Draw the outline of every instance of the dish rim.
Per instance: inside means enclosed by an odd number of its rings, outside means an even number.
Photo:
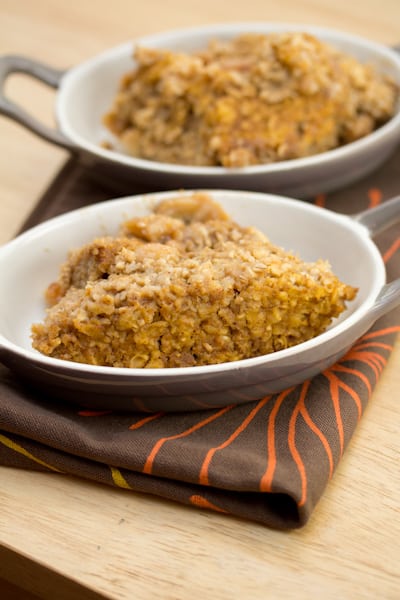
[[[288,171],[297,171],[324,165],[338,159],[344,160],[366,150],[372,145],[380,142],[400,129],[400,97],[396,113],[385,123],[366,136],[342,146],[310,156],[237,168],[217,166],[195,166],[161,162],[135,157],[119,151],[109,150],[89,140],[72,127],[67,116],[67,102],[65,98],[77,79],[81,79],[95,67],[116,57],[122,58],[132,54],[134,47],[141,44],[150,46],[154,44],[159,47],[167,45],[192,35],[215,37],[219,35],[233,35],[241,32],[262,33],[285,31],[305,31],[323,39],[330,38],[328,42],[334,44],[334,40],[346,42],[373,52],[377,57],[385,59],[398,71],[397,82],[400,87],[400,53],[379,43],[349,32],[321,26],[280,22],[262,22],[248,21],[205,25],[174,29],[144,36],[108,49],[66,71],[61,79],[55,107],[57,121],[62,133],[78,147],[86,150],[104,160],[130,167],[136,167],[144,171],[185,176],[204,176],[209,177],[238,176],[248,177],[264,174],[284,173]]]
[[[105,207],[114,207],[143,198],[149,198],[150,201],[167,198],[178,194],[189,195],[197,191],[206,192],[218,201],[218,195],[231,194],[237,196],[244,194],[286,204],[294,204],[307,212],[323,214],[331,221],[352,230],[353,234],[363,239],[374,261],[377,273],[367,297],[350,315],[317,336],[294,346],[268,354],[229,362],[188,367],[154,368],[135,368],[92,365],[59,359],[46,356],[33,349],[27,349],[10,340],[0,331],[0,351],[11,352],[29,361],[46,368],[62,370],[66,372],[79,372],[83,375],[118,377],[125,380],[141,378],[169,379],[173,378],[188,379],[193,375],[208,374],[212,375],[220,371],[225,372],[234,371],[256,367],[266,363],[271,364],[314,350],[322,344],[349,330],[366,316],[373,307],[380,292],[386,281],[386,269],[380,252],[370,235],[367,228],[349,216],[291,198],[274,194],[248,191],[213,189],[199,189],[182,191],[172,190],[132,195],[107,200],[93,205],[82,207],[55,217],[35,226],[4,245],[0,249],[0,262],[15,251],[15,247],[31,243],[36,243],[49,231],[56,230],[60,227],[70,227],[76,222],[83,211],[96,212]]]

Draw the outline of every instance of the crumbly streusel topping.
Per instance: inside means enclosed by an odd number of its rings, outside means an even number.
[[[104,118],[104,123],[120,141],[126,152],[138,157],[164,162],[191,165],[238,167],[304,157],[329,150],[365,136],[394,115],[398,92],[397,86],[387,77],[377,72],[372,66],[363,64],[306,33],[243,34],[230,41],[213,41],[204,51],[188,54],[138,47],[135,52],[136,68],[122,79],[119,91],[109,112]]]
[[[33,347],[46,355],[76,362],[119,367],[180,367],[221,363],[265,354],[297,344],[321,333],[357,294],[354,288],[339,281],[325,261],[307,263],[271,243],[264,234],[252,227],[242,227],[233,221],[207,195],[198,193],[188,197],[163,201],[151,215],[132,219],[124,223],[118,236],[99,238],[71,252],[61,269],[59,279],[48,287],[46,296],[49,307],[44,323],[32,325]]]

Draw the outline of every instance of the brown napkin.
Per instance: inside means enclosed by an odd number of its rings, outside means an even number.
[[[400,322],[400,311],[394,311],[381,320],[334,366],[312,380],[284,392],[242,406],[233,406],[226,398],[227,408],[181,414],[124,414],[108,411],[91,411],[65,405],[56,398],[45,397],[23,385],[5,367],[0,367],[0,465],[74,475],[130,490],[149,493],[191,505],[258,521],[271,527],[291,529],[305,524],[333,474],[362,414],[390,354]],[[70,159],[27,222],[29,226],[62,212],[117,195],[108,184],[96,182],[89,171]],[[343,191],[317,197],[312,201],[344,213],[357,213],[400,192],[400,150],[378,172]],[[386,262],[389,280],[400,276],[400,227],[393,227],[377,240]],[[135,194],[138,188],[126,191]]]

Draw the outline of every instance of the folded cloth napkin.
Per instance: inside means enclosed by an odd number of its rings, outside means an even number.
[[[285,529],[300,527],[306,523],[333,473],[354,431],[389,356],[400,324],[400,311],[393,311],[377,323],[337,364],[309,381],[280,393],[240,406],[232,405],[227,397],[225,408],[205,411],[174,414],[162,413],[148,414],[90,410],[74,407],[29,388],[4,367],[0,367],[0,465],[73,475],[130,490],[148,493],[190,505],[258,521],[270,527]],[[112,197],[111,189],[93,178],[71,158],[28,220],[26,226],[79,206]],[[400,151],[378,171],[345,190],[313,199],[319,204],[343,213],[355,213],[395,195],[399,172]],[[393,227],[378,238],[377,242],[386,261],[389,280],[400,276],[400,227]]]

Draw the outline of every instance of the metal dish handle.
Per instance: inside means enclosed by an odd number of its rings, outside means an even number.
[[[48,141],[71,151],[75,151],[76,147],[59,131],[43,124],[15,103],[6,97],[4,93],[4,86],[8,76],[14,73],[23,73],[41,81],[54,88],[58,88],[65,71],[55,69],[42,63],[23,56],[13,55],[0,56],[0,115],[3,115],[19,123],[40,137]]]
[[[369,236],[373,237],[399,222],[400,222],[400,195],[390,199],[375,207],[364,211],[352,216],[353,219],[368,229]],[[376,320],[393,309],[400,305],[400,278],[399,278],[383,286],[372,308],[368,314],[368,318]]]
[[[400,305],[400,278],[384,285],[379,294],[372,308],[368,314],[375,321]]]
[[[353,219],[366,227],[371,237],[374,236],[394,225],[400,221],[400,196],[396,196],[373,208],[371,208],[352,216]]]

